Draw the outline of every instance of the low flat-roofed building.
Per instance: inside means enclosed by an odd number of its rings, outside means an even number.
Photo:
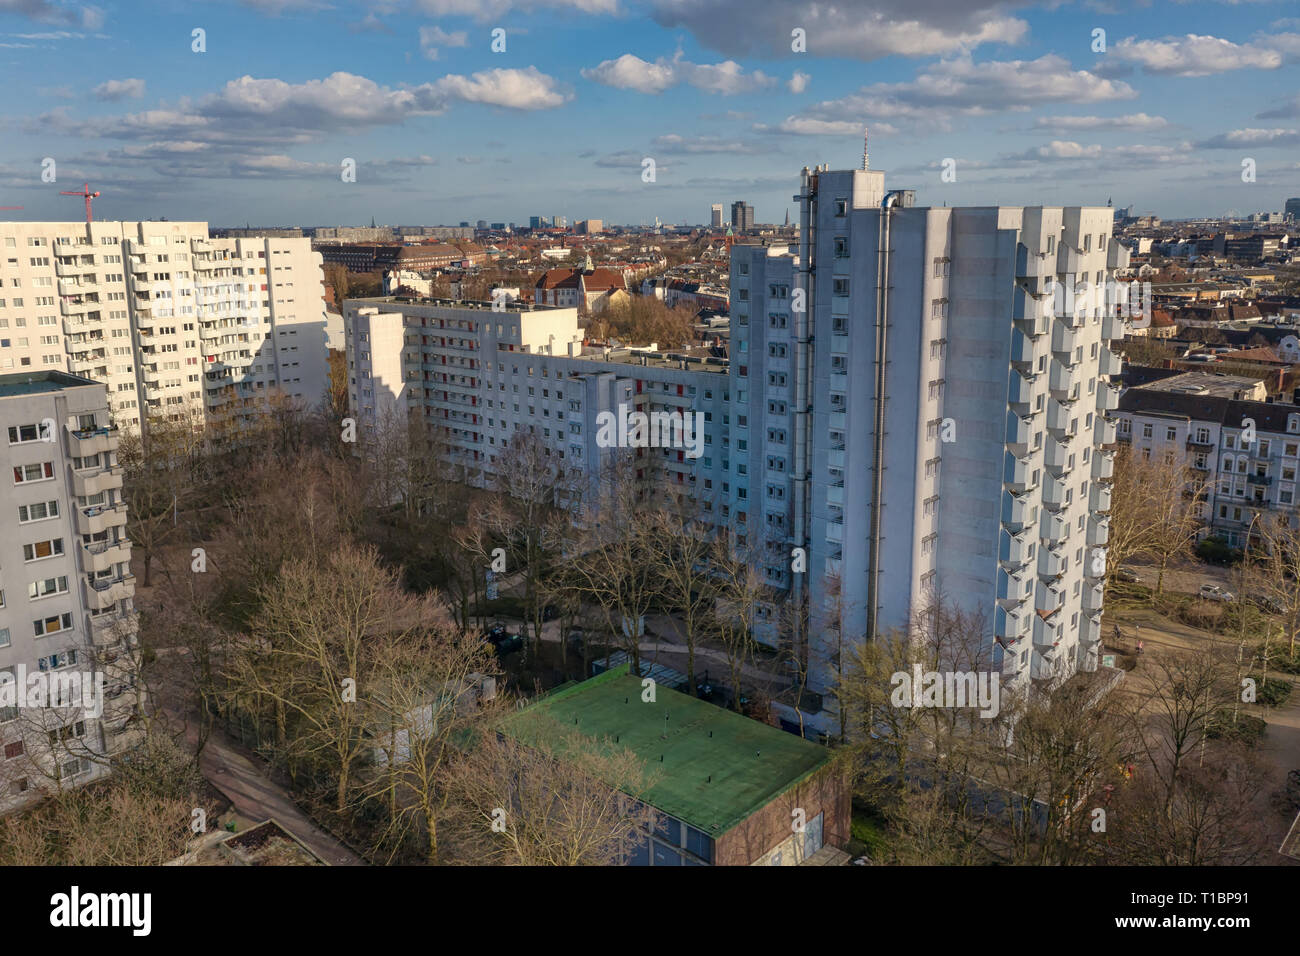
[[[526,745],[535,740],[541,726],[570,726],[596,746],[616,741],[642,761],[648,785],[634,796],[658,812],[655,829],[629,859],[630,865],[798,865],[813,858],[825,845],[843,847],[849,840],[850,792],[826,748],[680,692],[659,688],[653,701],[644,702],[642,680],[629,675],[626,664],[584,682],[566,685],[504,720],[499,730]]]

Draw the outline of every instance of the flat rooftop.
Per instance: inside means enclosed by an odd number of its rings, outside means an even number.
[[[628,749],[643,762],[648,783],[634,797],[716,838],[828,764],[831,756],[825,747],[660,685],[653,703],[642,702],[642,679],[628,675],[627,664],[583,682],[567,685],[504,720],[500,730],[526,745],[538,738],[540,714],[551,718],[560,729],[574,728],[596,746]]]
[[[54,392],[73,387],[93,386],[100,384],[92,380],[60,371],[38,371],[40,372],[18,373],[0,375],[0,398],[21,396]]]
[[[483,311],[494,311],[493,301],[425,297],[417,296],[379,296],[375,297],[345,299],[345,303],[351,302],[361,306],[398,305],[417,305],[469,309]],[[575,310],[576,306],[560,307],[508,300],[504,304],[504,308],[495,310],[518,313]]]
[[[1145,383],[1140,386],[1143,390],[1171,392],[1212,397],[1237,398],[1241,392],[1254,390],[1263,383],[1263,379],[1254,377],[1236,376],[1199,371],[1189,371],[1184,373]],[[1233,356],[1229,354],[1222,357],[1230,361]]]

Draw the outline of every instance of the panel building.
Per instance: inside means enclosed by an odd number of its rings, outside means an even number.
[[[614,353],[582,347],[574,311],[513,305],[502,315],[486,303],[362,301],[346,303],[353,408],[374,422],[382,395],[391,407],[409,406],[443,434],[480,482],[514,432],[524,428],[550,441],[568,468],[594,475],[609,454],[594,441],[594,414],[631,399],[650,409],[699,411],[705,423],[699,458],[639,449],[656,467],[640,476],[669,486],[755,555],[770,593],[755,625],[760,641],[795,640],[808,657],[810,690],[823,696],[826,708],[806,722],[825,730],[839,725],[832,694],[844,645],[906,628],[936,599],[976,620],[972,655],[1014,688],[1051,682],[1096,669],[1115,427],[1120,361],[1108,344],[1124,335],[1124,321],[1102,292],[1129,252],[1111,239],[1113,210],[1105,207],[918,208],[910,191],[887,192],[881,171],[818,169],[802,173],[799,245],[738,245],[731,250],[731,360],[691,361],[687,357],[635,349]],[[811,612],[795,622],[780,609],[793,596]]]
[[[116,457],[118,430],[111,425],[105,385],[56,370],[0,375],[0,454],[4,455],[7,490],[0,514],[0,741],[0,811],[14,807],[51,788],[83,784],[108,773],[107,761],[139,738],[140,692],[135,671],[136,619],[121,474]]]
[[[0,372],[68,371],[106,384],[113,422],[130,429],[149,416],[179,417],[200,410],[211,417],[247,414],[276,394],[307,406],[320,400],[328,383],[321,260],[306,239],[264,237],[210,239],[206,222],[0,222]]]

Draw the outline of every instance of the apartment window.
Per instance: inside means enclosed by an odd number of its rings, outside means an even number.
[[[934,278],[945,278],[950,276],[950,260],[941,257],[937,257],[933,260],[934,266]]]
[[[29,505],[19,505],[19,523],[26,523],[56,517],[60,514],[58,500],[53,500],[46,502],[39,502]]]
[[[844,217],[847,215],[848,203],[847,199],[836,199],[834,202],[835,217]]]
[[[35,637],[40,637],[72,629],[72,616],[70,612],[33,621]],[[69,652],[75,658],[75,650]],[[48,669],[42,665],[41,670]]]
[[[848,237],[835,237],[834,242],[834,258],[849,258],[849,252]]]
[[[54,595],[68,593],[68,576],[58,576],[47,579],[42,579],[29,584],[29,600],[37,600]]]
[[[12,426],[8,427],[8,437],[10,445],[44,440],[49,442],[53,437],[49,435],[48,430],[43,433],[41,424],[27,424],[26,425]]]
[[[850,282],[849,278],[837,277],[833,279],[833,296],[838,297],[847,297],[850,293]]]
[[[24,560],[30,562],[64,554],[64,543],[62,538],[47,540],[23,545]]]
[[[53,479],[53,464],[49,462],[19,466],[13,467],[14,483],[19,484]]]

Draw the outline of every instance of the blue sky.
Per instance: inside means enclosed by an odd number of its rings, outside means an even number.
[[[863,124],[871,126],[871,166],[891,172],[890,186],[917,188],[919,204],[1129,204],[1170,218],[1278,209],[1300,190],[1300,5],[1291,0],[1057,0],[1048,4],[978,0],[837,0],[832,4],[763,0],[332,0],[200,0],[190,3],[0,0],[0,204],[26,207],[3,217],[76,220],[81,204],[57,192],[91,181],[99,219],[205,219],[217,224],[453,223],[481,219],[525,222],[530,214],[622,222],[706,222],[711,202],[750,201],[759,221],[783,221],[803,165],[858,166]],[[40,181],[44,158],[56,160],[57,184]],[[356,183],[339,177],[344,158],[357,161]],[[193,29],[205,30],[206,53],[192,52]],[[941,180],[944,159],[955,159],[956,182]],[[805,30],[806,52],[791,50],[794,29]],[[1254,160],[1255,183],[1242,182],[1242,162]],[[655,160],[655,182],[641,178],[644,158]],[[505,52],[491,49],[496,29],[505,30]],[[1105,31],[1106,52],[1093,52],[1097,29]]]

